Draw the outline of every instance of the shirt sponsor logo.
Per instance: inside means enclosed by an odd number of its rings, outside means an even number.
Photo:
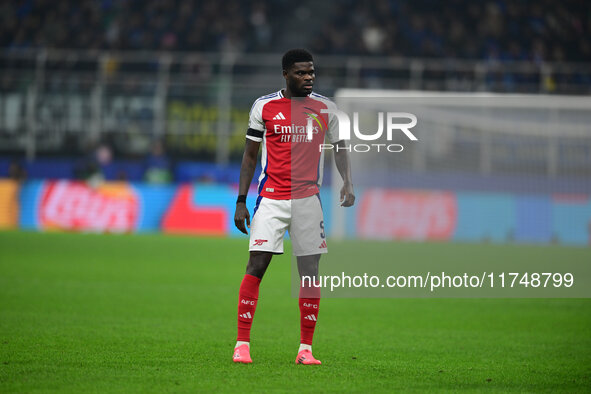
[[[311,142],[313,134],[318,134],[320,131],[319,127],[309,122],[309,124],[305,126],[301,125],[295,125],[295,124],[284,126],[276,124],[274,126],[274,130],[275,134],[281,134],[280,142],[296,143],[303,142]]]

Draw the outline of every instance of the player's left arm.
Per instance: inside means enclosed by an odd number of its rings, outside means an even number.
[[[327,139],[336,147],[333,149],[336,166],[344,182],[340,192],[340,198],[341,206],[345,207],[349,207],[353,205],[355,201],[355,197],[354,192],[351,173],[350,159],[346,147],[346,141],[341,139],[340,139],[338,119],[332,112],[328,117]],[[337,109],[336,104],[329,100],[326,103],[328,108],[335,110]]]
[[[340,192],[340,198],[341,206],[345,207],[349,207],[353,205],[355,201],[355,197],[354,192],[351,174],[350,160],[346,148],[345,150],[346,144],[344,140],[340,140],[333,145],[343,149],[335,148],[334,155],[336,166],[344,182]]]

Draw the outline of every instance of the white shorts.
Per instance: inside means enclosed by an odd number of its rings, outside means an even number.
[[[279,254],[283,253],[283,241],[286,229],[289,233],[292,243],[293,255],[298,256],[303,256],[327,253],[327,247],[324,228],[323,212],[319,196],[314,195],[303,199],[285,200],[275,200],[259,196],[251,222],[250,231],[250,242],[249,251],[265,251]]]

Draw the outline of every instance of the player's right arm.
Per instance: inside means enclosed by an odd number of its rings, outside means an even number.
[[[239,183],[239,195],[247,195],[249,187],[252,181],[256,167],[256,162],[259,150],[260,142],[256,142],[250,139],[246,139],[246,143],[241,165]],[[234,218],[236,227],[242,232],[246,234],[248,233],[246,228],[250,226],[250,215],[245,202],[236,202],[235,218]],[[246,227],[245,226],[245,222],[246,220]]]
[[[262,118],[262,107],[258,99],[251,109],[249,117],[249,127],[246,134],[246,138],[245,149],[242,160],[239,181],[239,196],[246,196],[254,175],[259,148],[263,138],[265,127]],[[250,215],[245,201],[237,201],[234,220],[237,228],[243,233],[248,234],[247,230],[250,226]]]

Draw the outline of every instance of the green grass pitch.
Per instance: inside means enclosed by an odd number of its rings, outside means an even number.
[[[321,367],[293,365],[299,340],[299,313],[296,300],[290,297],[290,256],[276,257],[263,281],[252,336],[252,365],[234,365],[231,360],[236,328],[237,290],[244,272],[247,245],[244,239],[191,238],[156,235],[91,235],[0,232],[0,392],[264,392],[273,391],[308,392],[444,391],[591,392],[591,299],[328,299],[322,300],[313,353],[325,363]],[[556,258],[591,260],[590,248],[400,243],[399,254],[422,252],[426,259],[457,254],[486,254],[523,253],[542,259],[549,254]]]

